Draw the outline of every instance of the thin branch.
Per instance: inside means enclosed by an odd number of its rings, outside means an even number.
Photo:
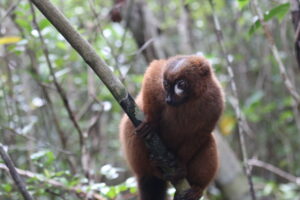
[[[25,177],[30,178],[34,178],[40,182],[45,183],[51,185],[51,186],[59,189],[77,194],[82,197],[92,197],[97,200],[104,200],[106,199],[101,196],[93,192],[92,193],[83,191],[82,187],[80,186],[72,186],[74,187],[67,186],[64,184],[58,181],[52,179],[48,179],[43,176],[43,175],[20,169],[16,168],[17,173]],[[6,165],[0,163],[0,169],[2,169],[8,171],[10,170],[5,166]]]
[[[55,86],[60,96],[67,111],[69,117],[74,126],[77,131],[79,136],[81,165],[82,165],[84,172],[88,178],[89,176],[89,169],[85,167],[86,165],[84,157],[87,153],[88,152],[87,148],[85,144],[85,138],[83,133],[80,128],[78,123],[72,110],[70,106],[70,104],[65,92],[58,82],[49,56],[49,52],[42,35],[36,19],[36,16],[34,8],[32,4],[29,0],[31,12],[33,17],[32,22],[38,33],[39,38],[41,43],[44,55],[46,59],[47,65],[51,74]]]
[[[137,61],[137,60],[143,51],[149,47],[147,46],[149,46],[154,42],[155,38],[150,38],[152,39],[147,40],[140,48],[136,50],[132,53],[129,54],[129,58],[124,62],[124,64],[128,64],[130,66],[127,69],[126,74],[124,74],[125,78],[126,76],[135,64]]]
[[[256,200],[256,196],[254,188],[252,179],[251,170],[248,164],[248,158],[247,149],[246,147],[244,135],[246,131],[245,125],[242,113],[240,108],[240,104],[238,96],[236,84],[234,80],[234,75],[232,67],[232,63],[230,59],[224,44],[222,30],[217,16],[215,13],[214,3],[213,0],[209,0],[210,5],[212,10],[213,19],[214,23],[215,31],[218,43],[219,43],[222,55],[225,59],[227,64],[226,67],[228,74],[230,78],[230,84],[232,92],[233,98],[232,97],[232,102],[235,113],[238,120],[238,125],[239,141],[242,153],[244,170],[247,176],[249,186],[249,190],[252,198],[252,200]]]
[[[35,5],[56,28],[82,57],[89,66],[93,69],[96,74],[104,83],[129,117],[135,127],[139,126],[144,120],[144,115],[138,107],[131,96],[126,90],[123,84],[115,76],[104,61],[100,58],[92,47],[72,26],[62,13],[48,0],[31,0]],[[173,162],[177,159],[174,155],[167,151],[166,147],[163,144],[157,133],[154,133],[144,141],[152,154],[157,158],[162,158],[158,162],[164,174],[171,176],[175,174],[179,168],[178,162]],[[191,188],[186,179],[182,179],[175,183],[173,183],[179,195],[180,194]]]
[[[95,6],[91,0],[88,0],[89,5],[92,12],[94,19],[95,17],[96,23],[96,27],[99,30],[102,37],[110,49],[113,58],[114,58],[116,65],[115,69],[118,71],[120,77],[122,81],[124,78],[119,67],[118,66],[119,61],[118,58],[119,57],[117,53],[116,53],[114,48],[111,42],[105,36],[103,30],[103,28],[98,17],[97,11],[95,10]],[[97,31],[95,31],[95,34],[97,34]]]
[[[100,32],[102,36],[105,40],[111,51],[111,53],[115,61],[116,66],[115,67],[119,74],[119,77],[123,83],[125,78],[126,77],[122,74],[119,64],[120,66],[120,62],[119,59],[120,55],[123,51],[125,42],[127,36],[128,28],[130,24],[131,11],[132,11],[133,4],[133,0],[129,0],[128,4],[129,4],[128,8],[128,12],[126,12],[125,23],[124,32],[121,38],[121,43],[119,48],[115,51],[112,44],[111,43],[105,36],[103,32],[103,29],[98,19],[97,18],[97,13],[94,8],[94,6],[91,1],[92,0],[88,0],[89,5],[92,12],[96,20],[96,25]]]
[[[3,95],[4,103],[5,112],[6,112],[5,114],[7,115],[7,119],[9,126],[10,126],[14,127],[12,126],[13,124],[13,119],[12,114],[13,116],[13,111],[11,110],[11,106],[10,106],[7,92],[4,84],[5,82],[4,78],[2,75],[0,78],[0,84]],[[2,74],[3,72],[0,71]]]
[[[0,20],[0,28],[1,26],[1,25],[6,18],[7,17],[13,12],[14,12],[14,10],[18,7],[18,3],[19,4],[21,0],[18,0],[17,2],[9,7],[4,15]]]
[[[294,102],[293,103],[294,118],[296,125],[296,126],[299,130],[300,124],[300,96],[296,89],[295,85],[293,83],[289,77],[287,71],[279,54],[279,52],[274,40],[272,33],[268,25],[264,20],[262,11],[258,5],[257,0],[253,0],[252,4],[255,12],[256,12],[261,23],[268,42],[269,46],[278,65],[281,77],[287,90],[290,94]],[[297,34],[298,35],[296,39],[296,51],[300,51],[299,46],[299,34],[298,32],[300,29],[299,23],[296,28]],[[300,56],[299,52],[295,52],[297,53],[297,59],[299,63],[300,61]],[[296,6],[292,3],[292,7]],[[299,7],[299,3],[298,1],[298,5]]]
[[[78,112],[77,114],[76,112],[76,120],[81,120],[84,115],[86,114],[91,110],[89,110],[91,106],[95,103],[95,99],[94,98],[90,98],[90,96],[84,104],[83,104],[81,108]]]
[[[37,64],[35,52],[33,52],[28,46],[27,48],[27,52],[29,56],[31,64],[30,65],[30,70],[33,75],[33,77],[37,84],[41,89],[41,92],[43,96],[47,102],[48,108],[49,106],[50,116],[51,116],[57,132],[59,136],[62,148],[65,152],[68,148],[68,142],[67,137],[65,131],[63,131],[61,127],[57,116],[54,110],[52,101],[48,92],[47,87],[47,86],[40,81],[41,80],[36,77],[40,77],[39,72],[37,69]],[[72,172],[72,173],[76,173],[76,170],[74,158],[70,158],[69,156],[65,156]],[[57,146],[54,148],[52,149],[57,149]]]
[[[249,165],[259,167],[269,171],[291,182],[295,183],[300,186],[300,177],[297,177],[287,172],[286,172],[279,168],[268,163],[255,159],[252,159],[248,160],[248,162]]]
[[[134,0],[129,0],[128,3],[128,9],[126,13],[125,20],[125,27],[124,27],[125,29],[121,39],[121,44],[117,52],[117,58],[116,67],[117,69],[121,68],[119,66],[119,55],[123,52],[126,36],[127,36],[128,28],[130,24],[130,19],[132,12]],[[123,80],[126,77],[122,77],[122,73],[121,76]]]
[[[69,117],[73,124],[79,135],[79,139],[81,148],[83,148],[84,142],[84,137],[82,132],[80,128],[78,123],[75,118],[72,110],[71,109],[70,104],[65,93],[65,92],[58,82],[51,62],[49,56],[49,52],[44,40],[43,35],[42,37],[41,31],[38,25],[36,18],[35,10],[34,9],[31,2],[29,0],[30,4],[31,12],[33,17],[33,21],[32,21],[38,33],[38,34],[46,60],[49,70],[53,79],[54,84],[61,98],[68,113]]]
[[[29,193],[26,188],[26,186],[24,182],[19,175],[12,161],[7,153],[4,148],[3,144],[0,143],[0,154],[5,164],[6,165],[9,172],[17,186],[17,187],[24,198],[26,200],[33,200],[32,196]],[[0,165],[4,165],[3,166],[5,165],[1,164]]]
[[[154,42],[155,38],[151,38],[145,42],[138,50],[131,54],[132,55],[136,57],[140,55],[142,52],[143,51],[147,48],[148,48],[148,46],[152,44]]]
[[[282,79],[287,90],[290,94],[296,103],[298,108],[299,110],[300,108],[300,96],[296,89],[294,85],[288,76],[288,74],[280,56],[276,45],[275,44],[274,39],[271,32],[269,27],[265,21],[264,20],[263,14],[260,8],[257,3],[257,0],[253,0],[252,3],[254,9],[259,19],[261,24],[262,24],[263,30],[265,34],[271,50],[275,59],[278,64],[278,65]]]
[[[56,152],[65,154],[67,156],[72,156],[74,157],[77,156],[70,151],[63,149],[62,149],[58,147],[53,145],[46,141],[42,142],[35,138],[36,137],[28,136],[27,134],[23,134],[18,132],[14,129],[9,127],[4,126],[0,126],[0,131],[1,131],[5,130],[10,132],[15,135],[15,137],[19,136],[24,138],[24,139],[32,141],[39,144],[38,148],[44,149],[45,148],[49,148],[54,151]]]

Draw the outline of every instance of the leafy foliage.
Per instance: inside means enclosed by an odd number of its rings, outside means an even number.
[[[249,4],[249,0],[238,0],[239,6],[242,8]]]
[[[103,85],[72,48],[42,15],[36,10],[37,22],[45,42],[57,81],[63,88],[69,101],[74,116],[83,132],[87,135],[86,142],[89,154],[85,156],[92,181],[89,181],[83,171],[78,135],[55,88],[39,38],[39,33],[33,23],[33,18],[28,1],[20,1],[7,17],[3,18],[4,14],[16,1],[5,0],[0,2],[1,35],[0,40],[0,141],[9,147],[11,155],[17,167],[32,172],[35,176],[25,178],[29,191],[36,197],[42,199],[82,199],[83,197],[70,190],[75,188],[79,192],[100,194],[108,199],[115,199],[124,196],[136,196],[136,183],[129,173],[121,153],[117,133],[122,112],[119,105]],[[300,152],[299,130],[294,102],[285,89],[274,59],[271,55],[263,34],[258,34],[262,25],[250,8],[248,0],[215,0],[216,12],[220,16],[224,41],[231,54],[229,58],[233,62],[235,78],[243,112],[251,133],[246,139],[249,155],[257,157],[296,175],[300,175],[300,158],[296,152]],[[211,61],[220,80],[226,91],[227,107],[218,126],[221,132],[231,144],[233,150],[239,154],[237,134],[237,120],[233,113],[231,92],[229,89],[230,79],[225,69],[224,59],[216,42],[210,8],[207,1],[185,0],[184,4],[180,1],[165,0],[164,5],[159,1],[147,1],[146,6],[154,15],[160,32],[159,39],[169,45],[163,46],[169,55],[188,53],[182,50],[183,32],[181,27],[183,19],[188,21],[188,37],[192,52],[205,54]],[[129,91],[134,95],[138,93],[147,64],[131,32],[125,29],[124,23],[112,23],[109,19],[109,14],[113,1],[103,1],[97,0],[81,1],[67,0],[63,1],[53,0],[82,35],[94,46],[98,53],[125,84]],[[264,0],[259,2],[263,10],[267,10],[264,14],[264,21],[270,25],[276,44],[281,51],[280,55],[295,85],[299,85],[299,72],[296,68],[293,49],[294,35],[288,15],[291,4]],[[299,187],[294,183],[288,182],[260,168],[253,168],[259,198],[295,200],[300,194]],[[20,199],[21,197],[10,177],[0,168],[1,183],[0,188],[0,199]],[[219,189],[209,189],[208,199],[222,199]],[[183,18],[183,11],[187,12],[188,19]],[[60,183],[60,187],[55,186],[52,181]]]
[[[266,12],[265,11],[264,17],[264,21],[266,22],[275,18],[279,20],[280,21],[282,21],[285,16],[286,16],[289,11],[290,5],[290,3],[284,3],[277,6]],[[252,26],[250,27],[249,34],[251,35],[255,33],[262,25],[258,18],[254,21],[254,22]]]

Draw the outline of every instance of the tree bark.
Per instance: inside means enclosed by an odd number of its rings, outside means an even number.
[[[298,0],[290,0],[291,2],[291,8],[292,22],[296,33],[295,34],[295,43],[294,41],[296,57],[299,69],[300,69],[300,28],[299,24],[300,20],[300,4]]]
[[[224,138],[220,134],[217,130],[215,136],[217,141],[217,145],[219,154],[219,160],[220,164],[219,171],[216,178],[216,185],[221,191],[225,200],[250,200],[251,196],[248,188],[247,179],[243,172],[240,162],[231,148]]]
[[[139,48],[143,48],[143,47],[148,41],[149,43],[142,53],[144,57],[147,62],[151,62],[152,60],[160,58],[160,59],[168,57],[167,52],[162,48],[160,44],[162,39],[161,36],[161,30],[151,11],[147,7],[146,3],[142,1],[137,1],[133,2],[127,1],[124,3],[125,8],[122,13],[125,16],[124,19],[129,22],[127,24],[133,35]],[[123,12],[128,11],[130,12]]]

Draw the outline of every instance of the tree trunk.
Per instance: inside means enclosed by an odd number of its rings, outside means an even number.
[[[251,198],[247,182],[247,179],[244,173],[240,162],[231,148],[224,138],[220,134],[217,130],[214,135],[215,135],[217,142],[219,157],[220,167],[215,181],[217,186],[221,191],[223,195],[224,199],[229,200],[250,200]]]
[[[296,33],[295,34],[295,49],[296,57],[299,69],[300,67],[300,28],[299,24],[300,20],[300,4],[298,0],[291,0],[291,8],[292,22]]]

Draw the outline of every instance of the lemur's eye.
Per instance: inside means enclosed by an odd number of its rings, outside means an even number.
[[[186,81],[182,80],[179,80],[176,84],[176,86],[177,84],[180,89],[185,89],[187,85]]]
[[[187,84],[186,81],[182,80],[179,80],[175,85],[174,90],[175,94],[180,96],[181,95],[183,94],[185,89],[186,89]]]

